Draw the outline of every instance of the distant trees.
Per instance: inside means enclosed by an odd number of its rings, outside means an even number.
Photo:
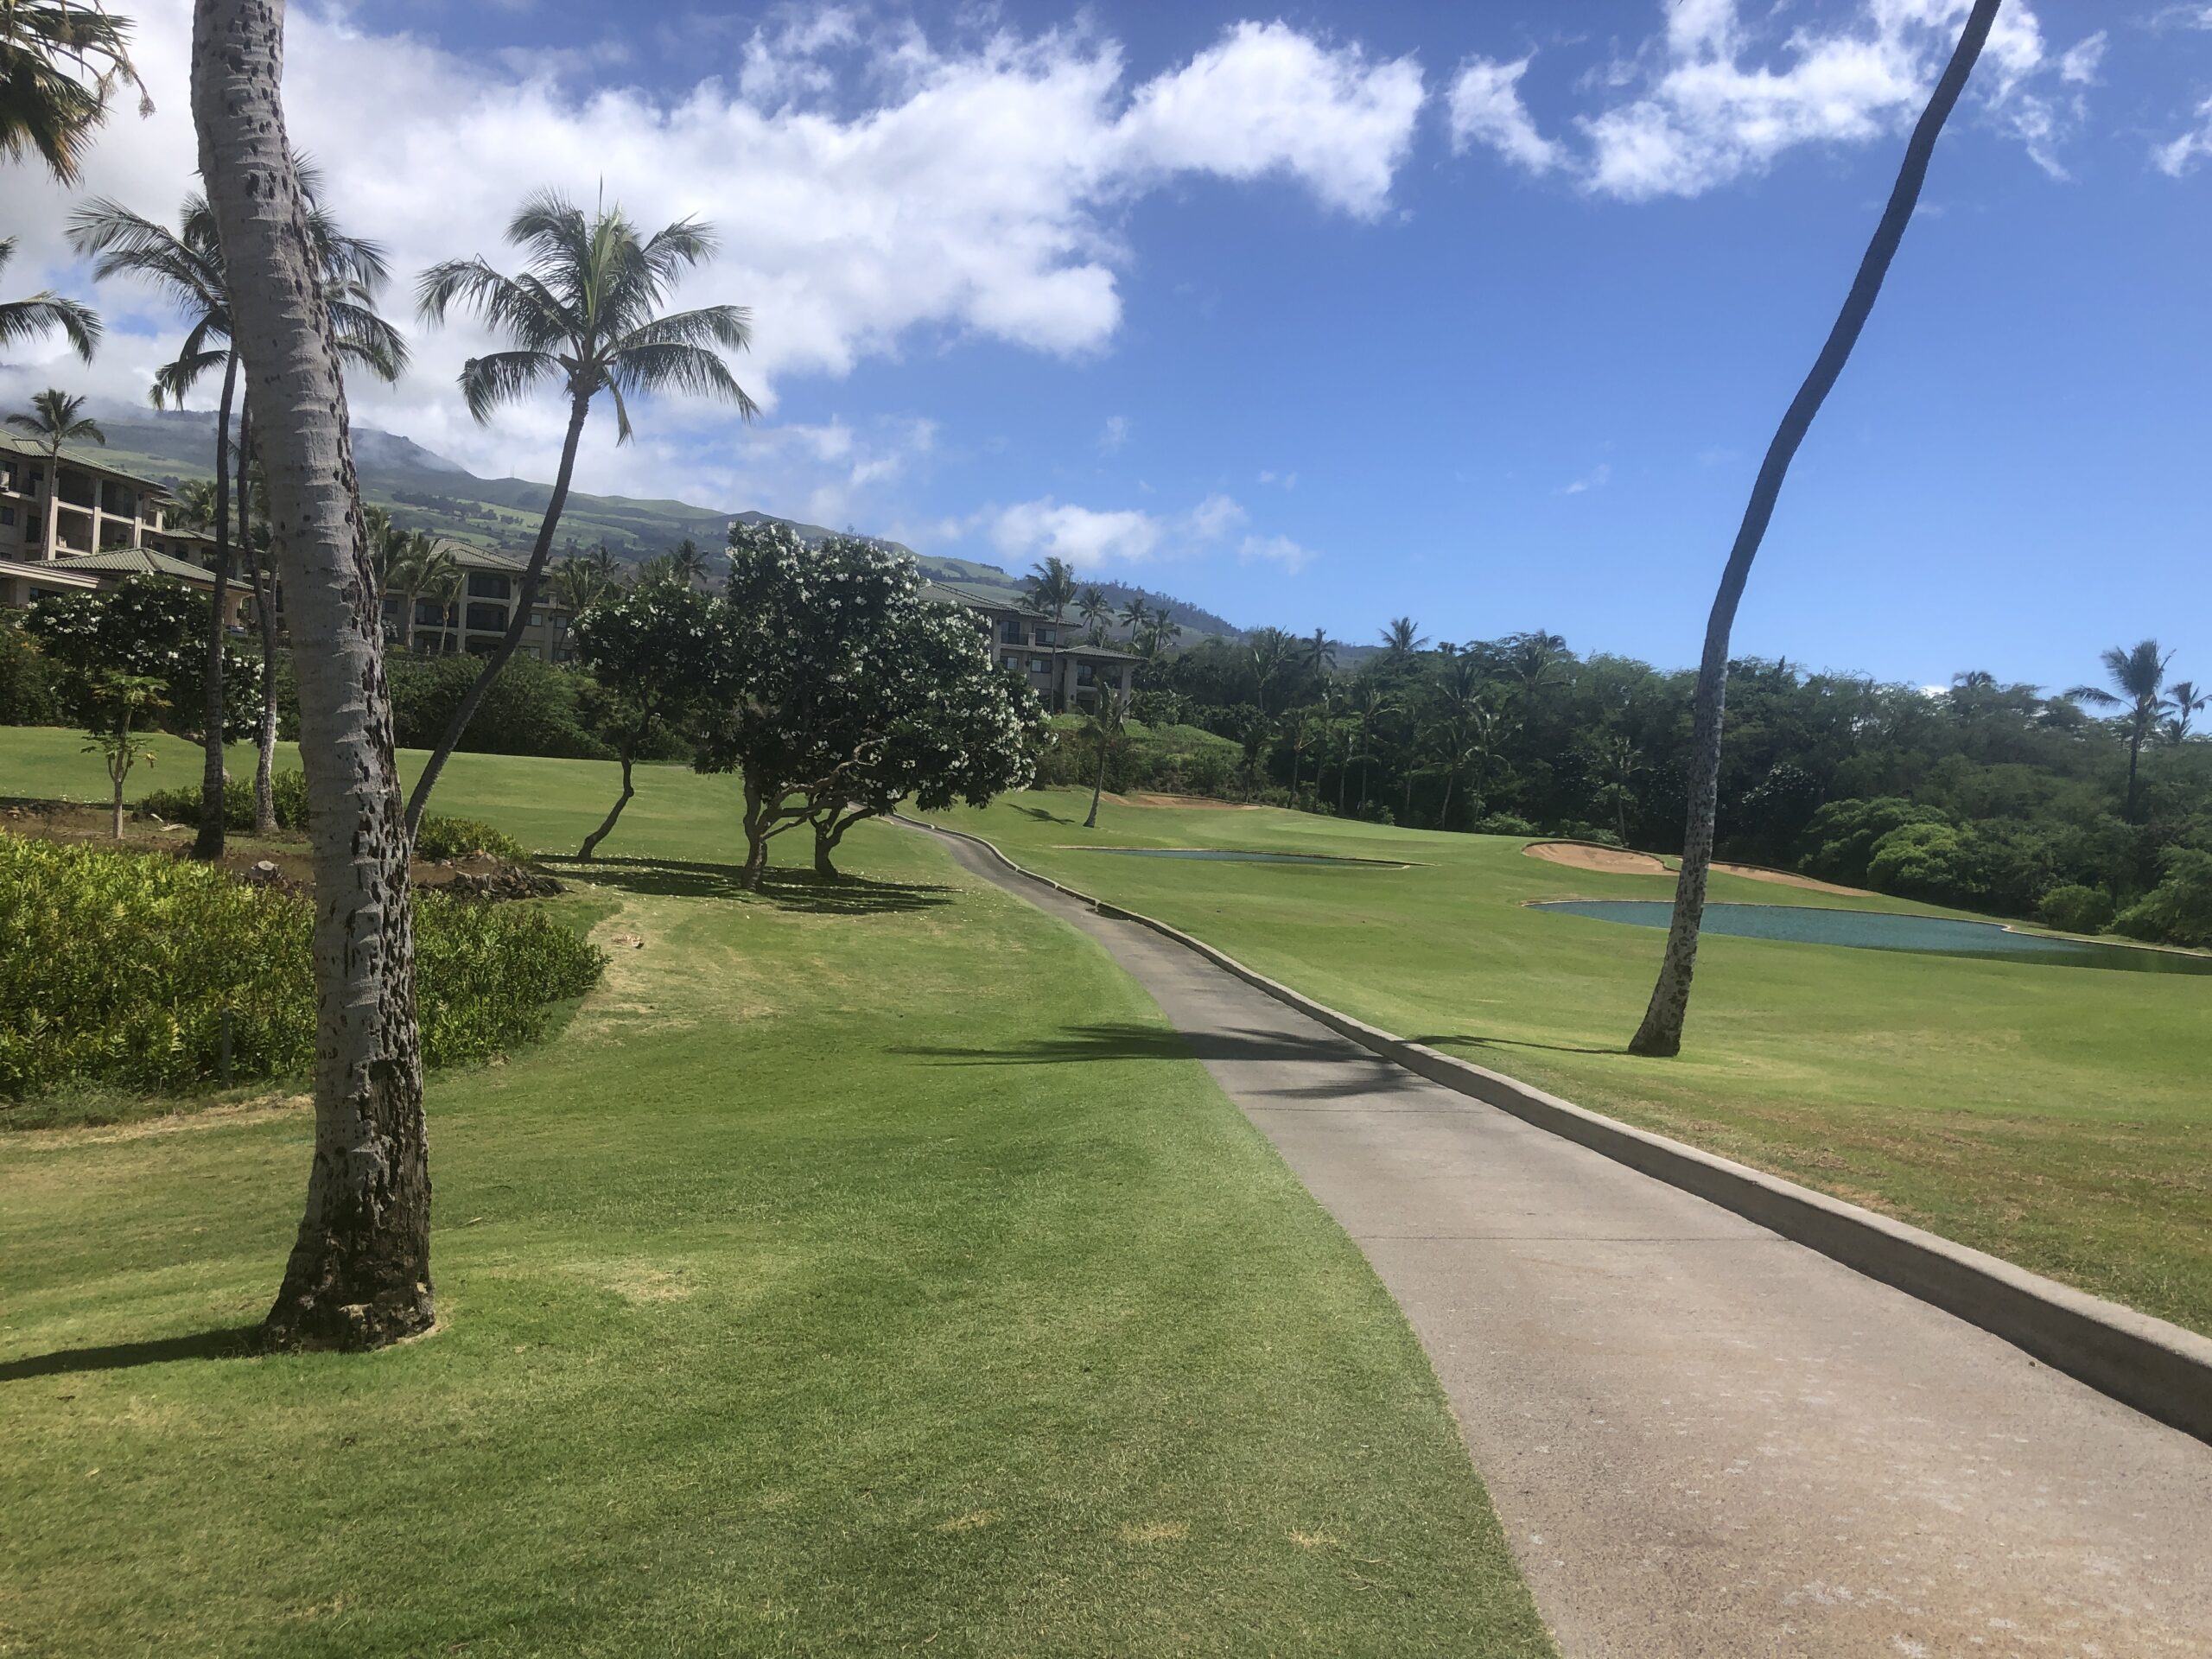
[[[711,226],[686,218],[646,237],[619,208],[603,206],[588,216],[557,192],[548,189],[526,199],[509,223],[505,238],[527,257],[520,276],[503,275],[480,257],[449,260],[424,271],[417,284],[419,310],[426,321],[439,324],[456,308],[470,312],[512,343],[509,348],[467,361],[459,380],[471,416],[486,423],[498,408],[550,386],[567,396],[568,418],[555,479],[506,630],[482,665],[477,687],[456,711],[452,727],[434,749],[408,802],[410,831],[486,690],[518,648],[569,493],[581,435],[594,400],[604,391],[613,402],[620,444],[633,436],[627,399],[640,392],[675,391],[721,398],[749,421],[758,410],[719,353],[748,347],[751,320],[745,308],[725,304],[674,313],[660,309],[683,272],[709,259],[717,244]]]
[[[1033,566],[1025,582],[1030,603],[1053,620],[1052,711],[1059,712],[1065,705],[1062,668],[1065,619],[1068,610],[1077,603],[1080,591],[1075,571],[1066,561],[1054,555]]]
[[[813,829],[817,871],[834,874],[833,854],[851,824],[910,798],[928,808],[962,799],[979,804],[1030,777],[1029,742],[1041,726],[1027,690],[995,666],[967,615],[923,599],[912,561],[871,541],[835,536],[810,547],[781,524],[732,527],[728,583],[715,603],[711,667],[697,736],[700,769],[740,772],[745,798],[743,886],[760,886],[773,837],[804,824]]]
[[[2175,706],[2165,694],[2164,676],[2174,652],[2162,652],[2156,639],[2145,639],[2131,648],[2107,648],[2101,656],[2111,689],[2088,683],[2074,687],[2065,694],[2070,698],[2120,710],[2116,719],[2127,745],[2128,766],[2124,814],[2132,822],[2138,817],[2139,762],[2144,744],[2157,733],[2161,716],[2169,714]]]

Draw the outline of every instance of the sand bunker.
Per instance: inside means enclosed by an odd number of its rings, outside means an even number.
[[[1800,889],[1847,896],[1876,896],[1864,890],[1831,883],[1788,872],[1739,864],[1715,861],[1712,868],[1717,871],[1741,877]]]
[[[1559,842],[1541,842],[1529,844],[1522,849],[1527,855],[1574,868],[1601,873],[1664,875],[1671,873],[1659,858],[1649,854],[1582,843]]]
[[[1124,795],[1108,792],[1106,798],[1121,804],[1142,807],[1157,807],[1228,810],[1257,810],[1255,804],[1229,802],[1202,797],[1152,792],[1140,792]]]

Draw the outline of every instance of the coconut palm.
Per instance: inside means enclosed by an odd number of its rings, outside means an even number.
[[[1144,631],[1153,614],[1142,595],[1133,595],[1121,611],[1119,620],[1129,628],[1129,638],[1134,645]]]
[[[109,199],[95,199],[72,213],[68,235],[77,253],[92,258],[97,279],[131,278],[153,287],[184,319],[187,332],[175,359],[156,371],[150,391],[155,407],[178,406],[207,373],[221,371],[215,428],[214,587],[204,678],[207,686],[202,775],[202,815],[194,849],[196,857],[219,857],[226,836],[221,735],[225,721],[220,661],[232,560],[231,509],[232,418],[238,373],[228,278],[215,217],[205,196],[194,193],[184,198],[175,232]],[[385,253],[378,243],[345,233],[321,203],[321,175],[311,164],[295,158],[293,170],[302,193],[308,251],[341,366],[365,369],[388,383],[399,378],[409,358],[404,339],[376,311],[376,297],[389,276]],[[274,658],[273,572],[265,594],[256,579],[257,607],[267,620],[263,631],[264,658]],[[240,412],[237,450],[241,480],[253,449],[249,412]],[[273,660],[264,661],[264,698],[277,695]]]
[[[2176,681],[2166,688],[2166,701],[2171,713],[2164,723],[2164,731],[2169,741],[2178,743],[2188,739],[2193,716],[2212,704],[2212,690],[2201,690],[2190,681]]]
[[[50,465],[57,463],[65,442],[107,443],[104,431],[95,421],[81,414],[87,400],[53,387],[33,395],[29,411],[9,413],[4,423],[29,435],[47,449]]]
[[[1393,620],[1382,632],[1382,639],[1389,656],[1402,660],[1411,657],[1430,642],[1419,632],[1418,624],[1411,618],[1402,616]]]
[[[737,353],[750,346],[750,313],[734,304],[663,314],[658,309],[684,271],[708,260],[718,244],[709,225],[687,217],[645,238],[619,207],[602,205],[589,217],[555,190],[525,199],[506,227],[505,236],[527,258],[522,272],[510,277],[480,257],[448,260],[425,270],[417,283],[418,308],[424,320],[439,324],[458,307],[511,340],[511,348],[467,360],[458,380],[471,416],[486,423],[500,406],[556,386],[568,398],[569,416],[555,480],[507,628],[448,725],[410,798],[406,820],[411,834],[439,776],[489,687],[518,649],[541,582],[568,494],[581,435],[594,398],[605,391],[613,404],[619,444],[633,436],[628,399],[640,393],[676,391],[729,401],[748,422],[758,407],[731,374],[717,348]]]
[[[417,606],[422,598],[444,590],[452,578],[456,583],[461,572],[454,554],[442,547],[425,531],[409,531],[403,544],[391,557],[387,582],[401,595],[400,648],[408,652],[415,650]]]
[[[2132,648],[2113,647],[2101,654],[2111,689],[2087,684],[2069,689],[2064,696],[2100,707],[2120,709],[2114,720],[2128,744],[2128,769],[2123,817],[2133,823],[2137,817],[2139,754],[2145,741],[2158,732],[2159,719],[2173,709],[2164,690],[2165,671],[2174,653],[2161,652],[2156,639],[2144,639]]]
[[[1899,174],[1839,315],[1812,368],[1785,412],[1760,467],[1710,613],[1693,701],[1693,730],[1688,784],[1689,806],[1674,910],[1662,965],[1645,1016],[1628,1046],[1636,1054],[1664,1057],[1680,1052],[1715,833],[1729,642],[1736,610],[1790,464],[1821,404],[1837,381],[1878,296],[1885,274],[1911,221],[1937,139],[1964,89],[1996,17],[2001,0],[1974,0],[1958,42],[1909,141]]]
[[[555,602],[575,615],[618,585],[618,566],[610,551],[602,545],[588,556],[566,555],[550,572],[548,588]]]
[[[283,418],[270,421],[261,448],[287,592],[286,620],[293,641],[316,900],[311,944],[318,1012],[314,1080],[315,1137],[302,1217],[264,1335],[273,1347],[371,1349],[429,1329],[435,1317],[429,1260],[429,1183],[415,990],[413,908],[389,693],[368,588],[338,341],[313,242],[300,233],[307,207],[287,145],[280,85],[282,10],[260,0],[197,0],[190,93],[201,159],[228,275],[237,346],[256,384],[284,388]]]
[[[1124,728],[1124,709],[1120,696],[1112,688],[1102,686],[1085,729],[1096,747],[1096,767],[1093,795],[1084,828],[1096,829],[1109,753],[1122,743]]]
[[[709,559],[692,538],[685,537],[679,541],[676,548],[666,556],[669,578],[679,586],[689,588],[696,584],[704,586],[710,574]]]
[[[99,318],[89,307],[49,290],[42,290],[22,300],[0,302],[0,350],[17,341],[34,339],[58,328],[82,360],[91,363],[103,328]],[[0,238],[0,270],[4,270],[14,256],[16,239]]]
[[[1077,601],[1079,592],[1073,568],[1054,555],[1033,566],[1026,580],[1030,603],[1053,620],[1052,712],[1059,712],[1064,705],[1061,666],[1065,613]]]
[[[99,0],[9,0],[0,6],[0,159],[16,161],[35,154],[60,183],[75,183],[89,136],[105,118],[109,98],[124,83],[141,86],[141,114],[152,111],[127,50],[131,22],[109,13]]]
[[[1109,600],[1103,589],[1093,584],[1084,586],[1077,594],[1075,603],[1077,613],[1088,628],[1091,644],[1103,645],[1105,626],[1112,621],[1115,613]]]
[[[1262,714],[1269,714],[1269,692],[1295,657],[1299,642],[1281,628],[1266,626],[1255,630],[1249,635],[1247,645],[1248,660],[1255,678],[1255,697]]]
[[[1373,758],[1372,741],[1375,732],[1382,720],[1398,708],[1398,701],[1378,680],[1363,677],[1352,689],[1350,708],[1353,718],[1352,733],[1356,734],[1360,767],[1359,803],[1363,808],[1368,799],[1369,767]]]
[[[1328,638],[1325,629],[1318,627],[1312,635],[1303,642],[1303,661],[1317,680],[1325,680],[1335,665],[1338,648],[1338,642]]]
[[[438,607],[440,620],[436,655],[452,654],[458,649],[460,625],[459,605],[465,586],[465,575],[451,554],[441,552],[440,562],[423,583],[423,594]]]

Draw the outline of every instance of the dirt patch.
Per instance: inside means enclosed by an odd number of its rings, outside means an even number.
[[[311,1095],[271,1096],[234,1104],[220,1104],[127,1123],[52,1129],[26,1129],[10,1132],[10,1143],[43,1149],[131,1141],[172,1134],[250,1125],[308,1113],[314,1105]]]
[[[1139,792],[1127,795],[1109,794],[1105,798],[1119,804],[1132,806],[1223,810],[1259,810],[1257,804],[1228,802],[1209,798],[1153,792]]]
[[[1788,872],[1735,863],[1715,861],[1712,867],[1716,871],[1736,876],[1799,889],[1844,896],[1867,897],[1878,896],[1865,890],[1842,886]]]
[[[1598,873],[1666,875],[1671,873],[1662,861],[1653,855],[1607,847],[1563,842],[1533,842],[1522,849],[1527,855],[1569,868]]]

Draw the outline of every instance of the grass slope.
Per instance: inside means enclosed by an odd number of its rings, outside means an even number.
[[[369,1358],[221,1357],[270,1295],[296,1221],[311,1128],[298,1105],[216,1113],[130,1128],[0,1135],[0,1256],[10,1263],[0,1369],[10,1454],[0,1461],[0,1653],[747,1655],[1531,1654],[1549,1650],[1424,1357],[1367,1266],[1101,950],[889,828],[849,843],[857,882],[741,897],[728,880],[734,804],[718,780],[655,772],[613,844],[626,856],[582,902],[620,908],[597,929],[616,961],[560,1042],[497,1066],[440,1075],[429,1096],[439,1292],[448,1329]],[[563,847],[602,809],[603,767],[459,755],[439,802]],[[1039,1036],[1101,1020],[1160,1028],[1161,1055],[1071,1065],[1026,1058]],[[66,734],[0,733],[0,796],[82,772]]]
[[[1671,1061],[1639,1060],[1623,1052],[1649,998],[1663,934],[1524,909],[1532,898],[1670,898],[1671,878],[1584,874],[1522,856],[1521,841],[1389,829],[1269,810],[1228,811],[1105,807],[1097,832],[1080,830],[1088,795],[1071,790],[1009,797],[986,810],[943,814],[944,823],[988,834],[1024,863],[1198,934],[1269,975],[1376,1024],[1488,1065],[1591,1107],[1797,1179],[2202,1332],[2212,1332],[2212,1109],[2202,1082],[2212,980],[2044,967],[1713,937],[1702,942],[1685,1054]],[[1418,868],[1397,872],[1094,857],[1070,849],[1084,844],[1234,847],[1408,859]],[[1940,912],[1888,899],[1831,896],[1716,874],[1713,899]]]

